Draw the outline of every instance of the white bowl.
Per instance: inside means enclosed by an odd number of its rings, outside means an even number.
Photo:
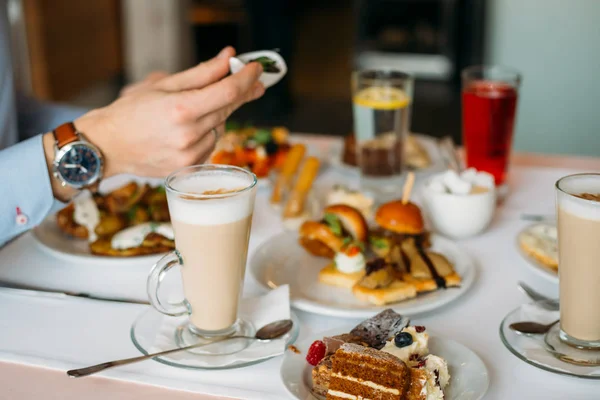
[[[486,192],[474,194],[462,195],[447,193],[441,193],[431,189],[428,182],[424,185],[422,193],[424,204],[431,223],[436,231],[445,236],[456,239],[460,239],[470,237],[478,234],[484,231],[489,225],[493,217],[496,207],[496,191],[494,187],[491,188]]]

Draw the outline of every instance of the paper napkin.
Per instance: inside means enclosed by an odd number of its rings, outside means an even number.
[[[264,343],[256,341],[241,351],[233,354],[203,356],[192,354],[185,351],[166,356],[175,363],[192,363],[197,367],[224,367],[236,363],[263,359],[282,354],[285,350],[290,333],[279,339]],[[253,324],[256,330],[271,322],[284,319],[290,319],[289,287],[284,285],[261,296],[243,299],[240,305],[239,316]],[[175,338],[176,328],[186,321],[187,317],[172,317],[164,316],[161,321],[161,327],[150,352],[158,352],[176,347]]]

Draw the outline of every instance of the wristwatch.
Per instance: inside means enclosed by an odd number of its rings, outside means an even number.
[[[53,176],[61,181],[62,186],[68,186],[77,189],[81,189],[88,188],[93,190],[97,187],[102,177],[104,161],[103,156],[100,150],[86,139],[82,133],[77,131],[73,123],[69,122],[58,126],[53,132],[55,143],[55,157],[53,163]]]

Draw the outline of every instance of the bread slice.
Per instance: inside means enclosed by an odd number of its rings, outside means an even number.
[[[352,288],[365,274],[364,270],[354,273],[343,273],[337,269],[334,263],[331,263],[326,266],[319,272],[318,279],[319,282],[324,284],[346,288]]]
[[[530,256],[543,265],[554,270],[558,270],[558,251],[557,230],[555,226],[544,224],[536,224],[527,229],[520,234],[518,239],[519,245],[523,252]]]
[[[410,283],[398,280],[396,280],[386,287],[373,289],[361,286],[362,285],[355,285],[352,290],[354,295],[360,300],[377,305],[383,305],[401,301],[416,297],[417,293],[416,286]]]

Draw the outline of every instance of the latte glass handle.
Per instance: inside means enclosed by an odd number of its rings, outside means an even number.
[[[168,271],[173,267],[177,265],[183,265],[183,261],[178,251],[174,250],[161,258],[152,268],[147,280],[147,291],[150,303],[156,310],[166,315],[173,316],[178,316],[188,314],[190,310],[189,310],[186,300],[175,304],[164,304],[159,298],[158,294],[161,282]]]

